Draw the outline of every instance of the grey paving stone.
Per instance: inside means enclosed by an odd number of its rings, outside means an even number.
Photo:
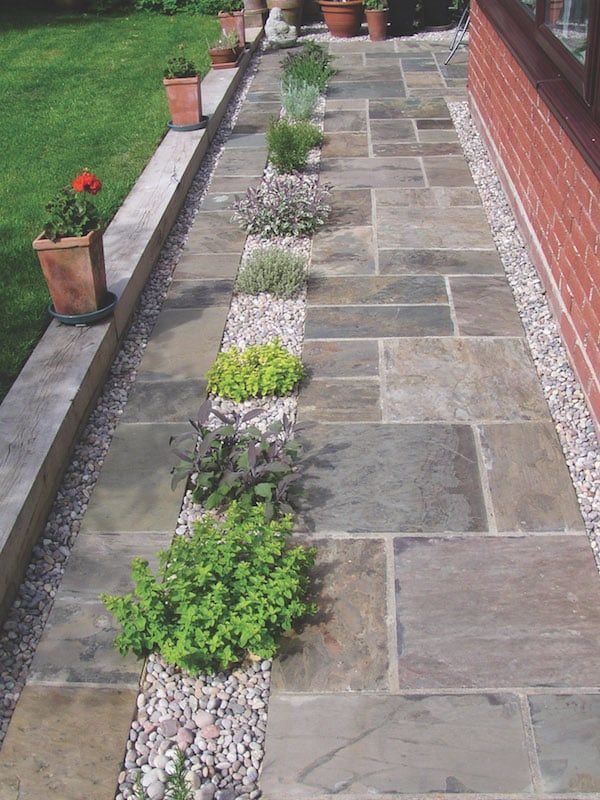
[[[460,206],[481,206],[481,200],[477,189],[473,187],[443,187],[421,188],[405,187],[400,190],[386,189],[373,189],[378,209],[387,206],[395,208],[400,207],[433,207],[444,208]]]
[[[417,130],[417,137],[420,142],[458,142],[458,137],[456,131],[452,129],[448,130],[440,129],[442,130]]]
[[[334,110],[345,111],[363,111],[366,115],[368,102],[366,99],[356,98],[352,98],[348,99],[326,99],[326,113]],[[360,58],[360,56],[353,55],[349,55],[345,58]]]
[[[480,420],[507,421],[549,419],[549,412],[540,387],[536,371],[524,341],[519,339],[473,340],[443,338],[439,339],[395,340],[383,342],[384,391],[382,402],[385,421],[428,421],[472,422]]]
[[[191,280],[199,278],[215,279],[228,278],[234,278],[238,272],[240,260],[240,254],[208,254],[204,255],[190,252],[185,248],[174,273],[175,279],[186,279]]]
[[[216,193],[237,193],[244,194],[249,187],[255,187],[259,184],[261,179],[257,177],[252,178],[241,176],[221,176],[215,175],[212,180],[210,186],[211,192]]]
[[[327,158],[345,156],[358,157],[362,156],[369,157],[367,134],[354,132],[342,132],[338,132],[325,134],[324,141],[321,152],[321,158]]]
[[[474,182],[466,161],[463,156],[427,156],[422,159],[429,186],[473,186]]]
[[[216,175],[220,177],[244,176],[253,177],[262,176],[267,159],[267,149],[264,147],[260,149],[253,148],[227,149],[222,153],[217,164]]]
[[[365,98],[371,100],[379,100],[383,98],[404,98],[405,94],[404,83],[400,80],[398,75],[398,80],[386,80],[366,82],[360,82],[330,83],[327,89],[327,97],[333,99],[356,98]]]
[[[327,109],[324,118],[324,129],[325,133],[332,132],[367,132],[367,117],[366,110],[343,110],[335,109],[331,110]]]
[[[162,381],[148,381],[136,380],[127,401],[122,419],[127,422],[183,422],[194,416],[206,396],[206,381],[202,380]]]
[[[405,186],[425,186],[420,160],[415,158],[358,158],[354,157],[341,159],[330,158],[323,161],[321,167],[322,179],[337,188],[393,188]]]
[[[246,96],[246,101],[249,103],[277,102],[280,98],[280,94],[275,87],[268,90],[256,90],[248,92]],[[253,90],[256,87],[252,87]]]
[[[372,218],[371,191],[367,189],[359,189],[357,190],[332,190],[330,200],[331,212],[327,224],[327,228],[364,226],[370,224]]]
[[[550,423],[526,423],[482,426],[480,430],[484,462],[486,469],[497,523],[499,531],[558,531],[583,530],[583,525],[574,491],[554,426]]]
[[[326,229],[316,234],[313,240],[312,248],[311,269],[315,273],[331,275],[358,274],[370,274],[375,272],[375,255],[373,241],[373,229],[369,226],[354,226]]]
[[[223,211],[221,212],[208,212],[199,214],[191,227],[186,244],[187,251],[191,253],[208,254],[226,254],[231,253],[238,254],[242,252],[247,234],[231,221],[232,211]]]
[[[376,205],[376,216],[378,227],[378,244],[381,249],[409,248],[417,248],[434,249],[439,248],[494,249],[494,244],[487,219],[482,207],[455,207],[450,214],[433,207],[402,207],[394,208],[388,205]]]
[[[200,380],[213,361],[219,349],[228,310],[227,306],[198,309],[166,309],[162,311],[153,330],[138,371],[138,378],[144,381]]]
[[[307,339],[348,338],[369,338],[431,336],[453,335],[453,327],[449,307],[441,305],[401,306],[372,306],[358,307],[354,306],[320,307],[309,307],[307,311],[305,332]]]
[[[396,560],[396,597],[400,688],[404,690],[439,688],[588,686],[597,684],[600,649],[600,584],[588,540],[584,536],[506,537],[398,538],[394,541]]]
[[[300,523],[306,530],[362,532],[391,531],[452,531],[483,530],[487,527],[479,479],[475,446],[471,429],[467,426],[402,424],[330,424],[321,426],[308,424],[301,435],[307,457],[301,483],[304,490],[299,507],[303,517]]]
[[[232,134],[227,140],[224,145],[225,149],[252,148],[266,149],[266,135],[263,133],[257,133],[253,134]],[[257,81],[259,76],[255,76],[254,81]],[[279,88],[279,82],[277,82],[277,88]]]
[[[451,291],[460,335],[487,336],[524,336],[523,328],[510,287],[504,275],[483,277],[450,278]]]
[[[496,251],[492,250],[452,250],[440,249],[436,250],[414,249],[379,250],[379,271],[383,274],[439,274],[443,275],[464,274],[472,275],[496,273],[504,274],[503,266]]]
[[[242,196],[243,192],[229,192],[227,193],[209,193],[204,198],[200,209],[200,213],[219,211],[226,212],[231,216],[233,204]]]
[[[169,445],[169,438],[188,431],[189,426],[184,424],[121,424],[117,428],[82,524],[82,532],[149,531],[174,530],[183,492],[183,485],[172,491],[170,470],[176,459]]]
[[[370,691],[387,689],[388,651],[386,625],[386,558],[382,540],[337,539],[317,541],[317,559],[313,574],[313,588],[315,600],[319,609],[317,616],[308,622],[301,634],[284,638],[280,654],[273,666],[272,692],[313,692]]]
[[[386,64],[384,68],[371,62],[364,64],[338,64],[336,58],[336,65],[337,71],[330,81],[330,87],[349,82],[356,83],[381,83],[385,80],[401,82],[400,61],[396,54],[390,53],[391,59],[386,59]]]
[[[370,305],[425,304],[448,303],[444,279],[437,276],[413,276],[323,277],[314,275],[309,278],[308,289],[308,305],[338,305],[351,304],[355,305],[366,304]]]
[[[436,143],[406,142],[382,142],[373,144],[373,152],[374,156],[398,156],[402,157],[413,156],[419,157],[424,156],[431,156],[458,155],[462,153],[460,142]]]
[[[531,792],[531,782],[517,698],[506,694],[407,697],[377,694],[339,694],[307,695],[274,696],[270,703],[265,758],[261,782],[264,800],[306,800],[341,794],[363,799],[374,796],[432,793],[491,793]]]
[[[434,63],[431,70],[412,70],[406,67],[404,69],[404,80],[407,88],[426,89],[435,89],[437,94],[442,94],[445,88],[445,84],[441,76],[438,74]]]
[[[302,389],[299,401],[298,416],[300,423],[307,419],[323,422],[381,422],[380,392],[379,381],[362,379],[352,381],[332,378],[311,379]]]
[[[600,792],[600,727],[598,723],[600,716],[600,694],[586,695],[537,695],[529,697],[534,732],[544,791],[551,793],[581,793]]]
[[[433,118],[450,119],[449,109],[442,97],[424,99],[410,98],[373,101],[369,104],[369,115],[371,120],[408,118],[415,119],[428,119]]]
[[[445,129],[454,130],[454,126],[451,119],[436,119],[438,118],[430,119],[425,118],[416,120],[416,126],[418,130]]]
[[[302,359],[310,374],[320,378],[333,377],[374,377],[378,375],[379,359],[379,354],[377,342],[368,340],[354,340],[350,341],[320,341],[306,342],[303,348]]]
[[[277,118],[281,107],[279,102],[273,102],[269,103],[253,103],[241,109],[232,132],[235,134],[242,134],[263,133],[266,129],[270,120],[274,117]]]
[[[175,280],[171,284],[163,308],[206,308],[212,306],[226,306],[230,303],[234,282],[230,280]]]
[[[375,143],[416,141],[416,134],[413,121],[409,119],[395,119],[393,120],[372,120],[370,126],[371,139]]]

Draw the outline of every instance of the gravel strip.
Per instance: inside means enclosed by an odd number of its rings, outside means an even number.
[[[369,41],[369,37],[367,33],[363,35],[345,39],[341,38],[333,37],[324,23],[317,23],[309,25],[302,25],[302,33],[298,40],[301,43],[305,41],[326,42],[334,42],[342,44],[350,44],[360,41]],[[444,31],[424,31],[418,32],[410,36],[388,37],[387,41],[397,41],[401,42],[420,41],[438,42],[450,44],[454,36],[456,28]],[[468,32],[463,40],[464,44],[468,42]],[[362,29],[366,31],[366,24],[364,24]]]
[[[210,181],[224,144],[230,133],[260,59],[258,52],[253,57],[188,193],[185,203],[173,227],[142,293],[131,327],[115,359],[103,390],[76,446],[53,505],[44,531],[34,549],[23,581],[0,634],[0,747],[4,738],[14,708],[25,683],[28,671],[63,575],[67,560],[117,425],[136,377],[136,371],[161,308],[188,233]]]
[[[549,306],[543,286],[529,257],[511,209],[483,142],[473,122],[466,102],[453,102],[448,105],[474,179],[480,193],[496,244],[511,286],[545,396],[559,436],[597,564],[600,570],[600,450],[594,424],[579,382],[570,364],[557,324]]]

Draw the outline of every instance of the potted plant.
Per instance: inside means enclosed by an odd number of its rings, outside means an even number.
[[[101,219],[100,215],[90,196],[96,195],[102,187],[100,180],[87,169],[72,181],[71,185],[62,188],[46,207],[48,216],[43,231],[33,242],[52,300],[50,311],[53,316],[75,318],[72,322],[85,322],[87,316],[93,315],[100,310],[111,310],[116,300],[115,296],[107,293]]]
[[[170,59],[164,72],[164,84],[171,116],[170,127],[176,130],[189,130],[203,126],[200,80],[196,66],[183,53]]]
[[[267,6],[269,10],[276,8],[280,8],[282,12],[282,17],[286,23],[295,27],[298,37],[301,31],[302,18],[303,14],[303,0],[267,0]]]
[[[237,34],[234,30],[226,33],[222,32],[218,39],[210,46],[208,50],[211,60],[211,64],[214,69],[234,68],[237,64],[241,53],[241,49],[239,45]]]
[[[359,34],[363,16],[363,0],[320,0],[320,4],[324,17],[327,26],[333,36],[339,38],[349,38]]]
[[[245,48],[245,26],[243,6],[243,0],[221,0],[220,3],[221,10],[219,11],[218,16],[222,31],[226,33],[232,31],[236,32],[241,47]]]
[[[365,13],[367,20],[370,41],[381,41],[385,39],[387,35],[387,4],[386,0],[364,0]]]

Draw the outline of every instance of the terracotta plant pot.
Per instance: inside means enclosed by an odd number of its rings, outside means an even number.
[[[163,79],[173,125],[180,126],[194,125],[199,123],[202,117],[201,92],[200,80],[198,76],[183,78]]]
[[[245,46],[245,28],[244,11],[235,11],[233,12],[219,12],[218,16],[222,31],[225,32],[229,32],[233,31],[237,34],[239,43],[243,49]]]
[[[236,66],[238,62],[239,55],[241,51],[239,48],[221,48],[215,47],[208,50],[213,68],[221,69],[224,68],[232,68]]]
[[[551,24],[555,24],[559,19],[562,13],[564,5],[564,0],[549,0],[546,6],[547,12],[547,21]]]
[[[320,4],[325,20],[327,26],[334,37],[341,38],[349,38],[359,35],[363,14],[363,5],[362,0],[349,0],[334,2],[330,0],[321,0]]]
[[[262,27],[265,21],[267,12],[267,7],[264,0],[244,0],[244,12],[245,24],[250,27]]]
[[[297,35],[300,35],[302,22],[303,8],[303,4],[302,0],[267,0],[267,5],[269,10],[276,8],[280,8],[282,12],[282,17],[289,25],[293,25],[296,29]]]
[[[102,231],[94,231],[82,237],[64,237],[55,242],[45,238],[42,234],[33,241],[33,247],[37,253],[43,273],[49,289],[55,311],[60,314],[71,315],[87,314],[101,308],[105,302],[107,293]]]
[[[370,41],[381,41],[386,39],[387,35],[387,10],[366,10],[365,13],[367,20]]]

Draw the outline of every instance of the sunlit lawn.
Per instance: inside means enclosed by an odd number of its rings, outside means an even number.
[[[0,11],[0,149],[0,400],[5,394],[47,324],[47,290],[30,242],[39,233],[44,217],[44,204],[82,168],[91,168],[105,183],[97,202],[108,216],[116,211],[163,135],[168,115],[162,82],[163,63],[184,42],[187,54],[206,72],[208,68],[207,43],[219,29],[214,18],[186,15],[171,17],[139,12],[118,16],[70,15],[24,11],[18,13]]]

